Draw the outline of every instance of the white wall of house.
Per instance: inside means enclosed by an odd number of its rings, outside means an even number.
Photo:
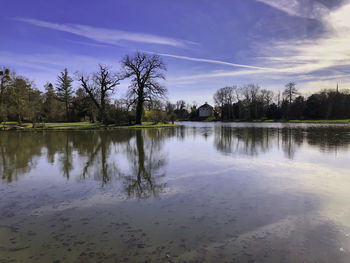
[[[213,115],[213,110],[209,107],[202,107],[200,108],[199,109],[199,117],[209,117]]]

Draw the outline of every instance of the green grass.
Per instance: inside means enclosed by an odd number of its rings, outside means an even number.
[[[5,130],[22,130],[26,131],[47,130],[100,130],[127,129],[156,128],[168,128],[180,126],[175,124],[164,124],[162,123],[154,124],[151,122],[143,122],[142,125],[127,125],[119,126],[115,124],[104,125],[100,123],[80,122],[55,123],[45,123],[45,127],[42,127],[42,123],[38,123],[36,128],[33,128],[31,123],[24,123],[20,126],[18,126],[17,122],[8,122],[4,125],[0,125],[0,128],[5,127]]]
[[[201,121],[207,122],[211,122],[216,121],[216,118],[212,116],[210,117],[208,117]]]
[[[327,123],[331,124],[333,123],[338,124],[336,123],[343,124],[350,124],[350,119],[332,120],[277,120],[266,119],[262,120],[241,120],[227,121],[230,122],[247,122],[260,123],[258,122],[265,123],[267,122],[272,123]]]
[[[350,123],[350,119],[338,120],[275,120],[268,119],[264,120],[258,120],[246,121],[249,122],[267,122],[274,123],[272,122],[281,123],[331,123],[329,124],[336,123],[345,124]],[[241,122],[240,120],[239,122]]]
[[[297,123],[350,123],[350,119],[344,119],[342,120],[290,120],[286,122]]]

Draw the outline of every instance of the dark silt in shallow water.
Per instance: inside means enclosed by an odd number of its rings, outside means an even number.
[[[350,126],[344,125],[297,124],[257,124],[185,123],[184,127],[168,129],[125,130],[115,131],[21,132],[1,132],[0,139],[0,263],[9,262],[350,262]]]

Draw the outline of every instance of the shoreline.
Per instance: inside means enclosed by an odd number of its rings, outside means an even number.
[[[172,128],[184,126],[180,124],[176,124],[162,123],[154,124],[151,122],[145,122],[140,125],[120,125],[112,124],[104,125],[100,123],[81,122],[45,123],[45,127],[38,123],[38,127],[34,128],[32,127],[32,123],[23,123],[21,127],[15,122],[8,122],[0,125],[0,132],[3,131],[93,131],[95,130],[100,131],[124,129],[147,129]],[[234,121],[230,121],[210,120],[212,121],[199,120],[195,121],[185,120],[177,121],[180,122],[199,122],[208,123],[212,122],[233,123],[282,123],[289,124],[287,123],[326,124],[350,124],[350,119],[346,119],[342,120],[277,120],[260,120],[242,121],[238,120]]]
[[[182,120],[178,122],[213,122],[232,123],[323,123],[328,124],[326,123],[333,124],[350,124],[350,119],[346,119],[342,120],[341,119],[339,120],[249,120],[231,120],[227,121],[215,120],[205,121],[207,120],[193,120],[195,121],[187,120]]]

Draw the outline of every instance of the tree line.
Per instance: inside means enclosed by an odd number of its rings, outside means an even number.
[[[30,79],[19,75],[7,68],[0,68],[0,124],[9,121],[17,121],[20,126],[23,121],[32,122],[34,127],[41,122],[84,121],[121,124],[141,124],[142,120],[151,121],[155,123],[179,120],[198,120],[198,106],[196,102],[190,104],[182,100],[172,103],[166,100],[167,89],[159,82],[165,79],[166,66],[159,56],[138,52],[132,56],[126,55],[121,61],[121,68],[117,72],[108,66],[100,64],[95,72],[88,74],[79,72],[71,73],[66,69],[59,73],[55,82],[47,82],[44,87],[45,91],[40,91]],[[301,95],[297,89],[294,82],[287,83],[283,92],[275,92],[262,88],[258,85],[250,84],[239,87],[234,85],[218,89],[213,96],[215,104],[214,112],[216,120],[260,120],[269,119],[273,120],[308,119],[350,119],[350,90],[324,90],[307,97]],[[130,84],[125,98],[114,100],[111,96],[117,92],[121,81],[129,78]]]
[[[137,52],[134,56],[126,55],[121,62],[121,70],[113,71],[111,67],[100,64],[95,72],[88,74],[77,72],[70,74],[66,68],[60,72],[55,83],[47,82],[44,87],[45,91],[41,92],[32,81],[25,77],[18,75],[6,67],[0,68],[0,122],[17,121],[20,125],[25,121],[32,122],[34,127],[37,123],[43,122],[88,120],[92,122],[99,121],[103,123],[131,124],[132,123],[141,124],[145,113],[143,107],[155,104],[166,97],[167,89],[161,85],[160,80],[165,80],[166,67],[160,56]],[[117,88],[121,81],[126,79],[130,80],[127,96],[123,99],[113,100],[111,96],[117,92]],[[76,89],[72,86],[77,82]]]
[[[294,82],[290,82],[285,85],[285,89],[277,94],[270,90],[264,89],[257,85],[253,84],[246,85],[242,87],[230,86],[218,89],[213,96],[216,108],[216,117],[222,120],[261,120],[265,119],[278,120],[330,119],[350,119],[350,90],[344,90],[340,91],[337,89],[325,89],[306,97],[300,94]]]

